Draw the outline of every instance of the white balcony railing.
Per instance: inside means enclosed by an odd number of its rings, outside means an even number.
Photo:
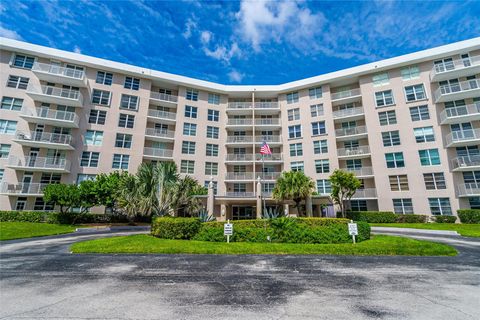
[[[476,115],[480,115],[480,102],[478,102],[469,105],[447,108],[440,113],[440,117],[441,123],[442,123],[448,119],[456,118],[461,117],[466,117]]]
[[[249,126],[253,124],[253,119],[251,118],[247,118],[245,119],[228,119],[227,121],[227,125],[236,126]]]
[[[227,108],[228,109],[251,109],[253,105],[253,103],[251,102],[229,102]]]
[[[376,189],[374,188],[367,188],[365,189],[357,189],[352,199],[375,198],[377,197]]]
[[[477,140],[480,139],[480,129],[470,129],[466,130],[454,131],[448,134],[447,135],[445,139],[446,141],[446,145],[448,146],[454,143],[459,143],[467,141]]]
[[[5,182],[3,182],[1,186],[1,191],[0,193],[7,194],[18,194],[27,195],[31,194],[32,195],[43,194],[43,191],[48,184],[40,183],[24,183],[12,184]]]
[[[436,64],[434,66],[431,71],[432,76],[440,74],[454,70],[457,70],[471,67],[472,66],[480,65],[480,56],[471,56],[471,57],[463,59],[457,59],[450,61],[446,61],[442,63]]]
[[[464,156],[458,157],[452,159],[452,168],[454,169],[463,168],[476,167],[480,167],[480,155],[472,155],[468,156]]]
[[[227,172],[225,178],[227,180],[253,180],[254,178],[254,173],[252,172]]]
[[[169,102],[173,103],[177,103],[178,99],[178,96],[163,93],[155,92],[151,92],[150,97],[151,99]]]
[[[59,98],[67,99],[80,102],[81,105],[83,102],[83,97],[81,93],[77,90],[66,89],[62,88],[45,85],[41,85],[41,86],[30,83],[27,88],[27,92],[30,92],[36,94],[41,94],[52,97]]]
[[[227,136],[227,143],[253,143],[253,136]]]
[[[32,71],[36,71],[53,75],[61,76],[80,80],[84,79],[85,74],[84,70],[79,70],[71,68],[58,66],[58,65],[42,63],[35,62],[32,68]]]
[[[226,161],[253,161],[254,159],[254,155],[252,154],[227,154],[226,157]]]
[[[169,138],[173,139],[174,137],[174,131],[161,129],[151,128],[147,128],[145,132],[145,133],[147,136],[151,136],[165,138]]]
[[[353,135],[366,134],[367,132],[366,126],[357,126],[359,127],[344,128],[336,129],[335,132],[336,136],[339,137],[349,136]]]
[[[264,126],[271,125],[280,125],[280,119],[278,118],[267,118],[263,119],[255,119],[255,125],[259,126],[266,125]]]
[[[369,176],[373,175],[373,168],[371,167],[362,167],[360,168],[345,168],[346,171],[354,173],[357,176]]]
[[[366,155],[370,154],[370,151],[369,146],[358,146],[360,147],[346,148],[341,148],[337,149],[337,152],[338,156],[342,157],[353,156]]]
[[[261,173],[257,173],[256,176],[257,178],[260,177],[262,181],[263,180],[276,180],[281,174],[281,172],[259,172]]]
[[[52,110],[47,108],[43,108],[39,107],[34,109],[23,107],[20,114],[27,116],[53,120],[66,121],[74,123],[78,125],[79,118],[76,113],[72,112],[57,110]]]
[[[47,143],[64,144],[71,145],[73,141],[72,135],[67,134],[62,134],[43,132],[27,132],[16,131],[16,139],[26,141],[31,141],[43,143],[43,142]]]
[[[354,116],[361,115],[365,114],[364,113],[364,111],[363,107],[353,107],[355,108],[350,108],[339,110],[333,112],[333,118],[336,119]]]
[[[176,119],[176,113],[168,112],[160,110],[149,109],[148,112],[148,116],[156,118],[161,118],[165,119],[174,120]]]
[[[279,105],[278,102],[255,102],[255,104],[254,104],[256,109],[279,109]]]
[[[240,198],[251,198],[255,197],[255,192],[226,192],[225,195],[225,197]]]
[[[332,93],[331,96],[331,100],[336,100],[353,97],[358,96],[362,95],[361,94],[360,88],[356,88],[354,89],[337,92]]]
[[[169,149],[164,149],[148,147],[145,147],[144,150],[144,155],[149,156],[167,158],[172,158],[173,156],[173,150]]]
[[[461,196],[480,195],[480,183],[464,183],[466,184],[461,184],[457,186],[457,192],[458,196]]]
[[[50,169],[59,170],[63,170],[68,171],[70,168],[70,161],[63,158],[47,157],[38,157],[28,156],[24,158],[20,158],[15,156],[9,156],[8,161],[8,165],[14,167],[44,169],[48,171]]]
[[[277,135],[269,135],[263,136],[259,135],[261,136],[255,136],[255,140],[257,143],[261,143],[265,142],[270,143],[279,143],[282,141],[281,136]]]
[[[450,84],[442,85],[436,90],[434,94],[436,102],[441,96],[457,93],[463,92],[476,89],[480,89],[480,83],[479,79],[473,79],[471,80],[463,81],[458,83],[454,83]]]
[[[263,155],[259,154],[256,155],[256,161],[262,161],[263,158],[263,161],[282,161],[283,159],[283,155],[280,153],[273,153],[271,154],[267,154]]]

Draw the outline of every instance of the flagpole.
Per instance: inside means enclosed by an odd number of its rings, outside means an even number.
[[[265,216],[266,213],[265,197],[264,195],[265,183],[264,174],[265,176],[264,167],[264,154],[262,153],[262,186],[262,190],[261,195],[262,193],[263,206],[263,210]]]

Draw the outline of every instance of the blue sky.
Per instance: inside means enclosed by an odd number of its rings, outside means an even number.
[[[480,1],[444,2],[439,1],[405,2],[363,1],[345,2],[323,1],[230,1],[226,2],[172,1],[22,1],[0,1],[0,35],[61,49],[211,81],[229,84],[278,84],[445,44],[480,36]]]

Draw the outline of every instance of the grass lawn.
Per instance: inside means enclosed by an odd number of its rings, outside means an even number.
[[[159,239],[149,235],[133,235],[118,237],[106,238],[76,243],[71,246],[71,250],[75,253],[113,253],[174,254],[182,253],[191,254],[322,254],[345,255],[445,255],[452,256],[457,254],[456,250],[448,245],[399,237],[379,235],[373,236],[371,240],[355,244],[292,244],[270,243],[254,243],[240,242],[228,244],[224,243],[183,240],[171,240]]]
[[[0,240],[9,240],[23,238],[28,238],[42,236],[62,234],[69,233],[75,231],[76,227],[67,225],[62,225],[41,223],[19,222],[0,222]]]
[[[447,230],[456,231],[463,236],[470,237],[480,237],[480,224],[459,224],[437,223],[384,223],[382,224],[370,224],[371,226],[386,227],[411,228],[419,229],[440,230]]]

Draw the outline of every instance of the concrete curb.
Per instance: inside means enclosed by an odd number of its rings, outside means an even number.
[[[423,234],[442,235],[457,236],[461,236],[456,231],[442,230],[417,229],[411,228],[407,228],[385,227],[371,227],[371,231],[374,233],[380,233],[384,232],[389,233],[398,233],[419,234]]]
[[[150,231],[150,226],[113,226],[107,227],[99,226],[97,227],[77,228],[75,232],[76,233],[96,233],[113,232],[134,231]]]

